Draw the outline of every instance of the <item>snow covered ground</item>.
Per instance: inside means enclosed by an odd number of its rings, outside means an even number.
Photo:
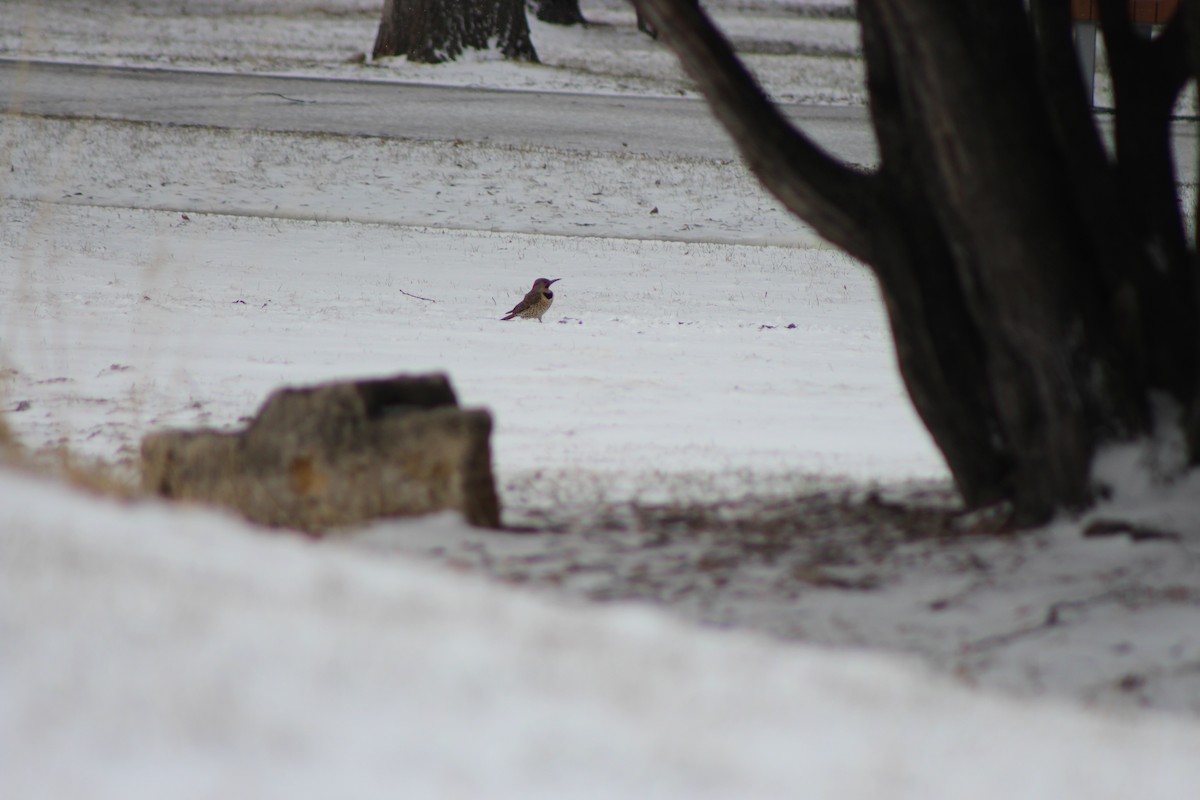
[[[507,522],[539,531],[520,535],[472,531],[452,516],[378,524],[321,542],[264,533],[217,512],[95,497],[9,467],[0,477],[0,796],[272,795],[795,797],[863,797],[1193,797],[1200,780],[1200,512],[1196,485],[1139,486],[1148,452],[1111,453],[1104,466],[1118,497],[1089,516],[1015,538],[955,534],[944,466],[903,394],[871,275],[784,214],[735,164],[440,143],[411,143],[8,116],[0,134],[0,418],[36,460],[65,447],[76,461],[102,461],[117,479],[134,479],[139,437],[158,426],[237,426],[278,385],[445,369],[464,403],[495,413],[494,459]],[[102,20],[85,3],[12,0],[0,16],[0,55],[108,63],[664,95],[688,90],[667,54],[633,30],[632,14],[616,3],[583,4],[592,28],[533,26],[545,67],[482,59],[436,67],[352,62],[374,37],[376,2],[115,2]],[[812,102],[861,102],[861,73],[845,3],[713,2],[726,29],[774,54],[751,57],[775,95]],[[545,324],[496,321],[540,275],[563,278]],[[1148,541],[1080,536],[1094,520],[1121,518],[1173,536]]]

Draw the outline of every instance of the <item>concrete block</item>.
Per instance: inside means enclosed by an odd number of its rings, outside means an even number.
[[[459,510],[473,526],[500,527],[500,511],[491,470],[490,439],[492,420],[487,410],[462,410],[445,375],[399,376],[386,379],[331,383],[307,388],[284,388],[273,393],[244,430],[230,433],[204,429],[155,432],[144,437],[141,447],[144,489],[164,497],[215,504],[233,509],[256,523],[313,532],[358,524],[380,517],[420,515],[443,510]]]

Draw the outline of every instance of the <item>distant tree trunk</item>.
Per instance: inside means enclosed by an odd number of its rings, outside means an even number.
[[[579,6],[579,0],[531,0],[531,4],[535,9],[535,15],[538,20],[549,23],[567,26],[586,23]]]
[[[403,55],[413,62],[426,63],[439,63],[457,58],[467,48],[485,50],[495,46],[507,59],[539,62],[530,37],[523,0],[385,0],[380,24],[372,54],[373,58]]]
[[[882,163],[870,173],[836,161],[793,127],[765,96],[718,30],[690,0],[634,0],[704,92],[715,115],[729,131],[749,168],[786,206],[831,241],[873,268],[889,315],[901,373],[918,412],[944,455],[968,508],[1008,502],[1018,525],[1044,521],[1058,510],[1083,507],[1094,499],[1091,469],[1098,450],[1174,427],[1190,445],[1181,460],[1200,464],[1200,286],[1197,254],[1184,233],[1170,151],[1169,114],[1183,86],[1200,67],[1200,41],[1188,43],[1183,16],[1200,32],[1200,15],[1190,1],[1154,40],[1139,37],[1130,24],[1126,0],[1099,0],[1114,82],[1116,154],[1110,158],[1088,109],[1073,49],[1067,3],[1055,0],[877,0],[858,0],[870,105]]]

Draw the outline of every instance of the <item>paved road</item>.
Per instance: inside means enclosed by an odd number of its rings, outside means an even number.
[[[701,100],[627,97],[454,88],[436,86],[320,79],[269,77],[28,62],[0,59],[0,110],[49,116],[90,117],[170,124],[432,140],[461,140],[508,145],[530,145],[590,151],[625,151],[643,154],[735,158],[734,149]],[[788,112],[803,119],[804,129],[826,148],[855,163],[872,163],[875,151],[865,111],[860,108],[791,107]]]
[[[304,78],[272,77],[0,60],[0,112],[22,112],[44,116],[89,117],[170,124],[443,141],[456,140],[507,145],[528,145],[601,152],[621,151],[652,155],[678,155],[720,159],[736,158],[735,150],[702,101],[677,98],[623,97],[460,88],[425,85]],[[865,108],[786,106],[785,111],[822,147],[852,163],[870,165],[877,156]],[[1196,182],[1197,123],[1187,120],[1176,124],[1173,133],[1182,182]],[[1101,118],[1102,128],[1111,129],[1110,120]]]

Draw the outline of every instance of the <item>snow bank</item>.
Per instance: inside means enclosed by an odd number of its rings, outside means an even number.
[[[1049,706],[1033,707],[974,695],[894,661],[775,644],[749,635],[703,633],[642,608],[552,607],[547,601],[408,561],[377,558],[349,547],[259,532],[208,511],[94,499],[7,470],[0,473],[0,753],[0,791],[6,797],[289,797],[348,796],[633,797],[1044,798],[1193,797],[1200,775],[1200,732],[1152,717],[1124,723]],[[459,522],[442,516],[411,525],[455,527]]]

